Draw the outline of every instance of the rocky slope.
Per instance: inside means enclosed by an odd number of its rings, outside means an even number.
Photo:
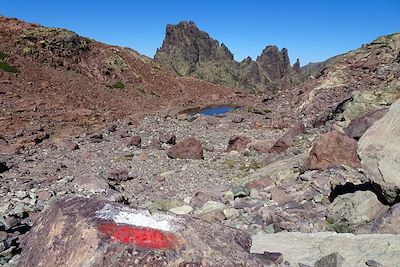
[[[398,266],[400,224],[398,134],[399,117],[400,33],[381,37],[368,45],[337,57],[322,69],[319,74],[299,85],[272,93],[249,95],[240,91],[217,86],[191,78],[176,77],[130,49],[107,46],[60,29],[50,29],[2,17],[0,50],[1,104],[0,175],[0,266],[26,266],[30,260],[43,265],[70,263],[115,266],[154,264],[233,265],[259,266]],[[239,103],[242,107],[221,116],[196,115],[192,108],[216,103]],[[275,66],[284,70],[286,53],[273,48],[266,48],[265,54],[277,54]],[[218,57],[230,59],[227,49],[212,42],[208,51],[219,50]],[[81,239],[83,232],[90,242]],[[249,61],[254,67],[258,62]]]
[[[293,83],[297,83],[299,78],[298,72],[299,68],[291,68],[287,49],[278,50],[277,46],[268,46],[264,49],[259,57],[254,61],[250,57],[240,62],[235,62],[233,55],[226,46],[211,38],[206,32],[199,30],[193,22],[181,22],[176,25],[168,25],[166,31],[166,36],[160,49],[158,49],[155,55],[155,61],[165,66],[181,76],[191,76],[230,87],[237,87],[259,91],[273,91],[282,88],[287,88]]]
[[[167,71],[161,70],[159,65],[131,49],[106,45],[80,36],[67,30],[42,27],[38,25],[27,23],[14,19],[0,17],[0,101],[2,108],[0,112],[0,131],[2,135],[14,133],[19,130],[42,126],[51,132],[70,134],[96,129],[108,121],[128,118],[132,121],[146,113],[178,109],[190,104],[199,105],[210,101],[212,96],[221,96],[220,102],[226,101],[235,102],[230,98],[232,90],[193,79],[176,77]]]

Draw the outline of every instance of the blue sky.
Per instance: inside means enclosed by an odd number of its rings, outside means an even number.
[[[0,0],[0,14],[42,24],[46,26],[67,28],[85,36],[107,43],[130,47],[145,55],[152,57],[164,38],[166,24],[175,24],[183,20],[193,20],[199,28],[208,32],[210,36],[226,44],[238,61],[250,56],[255,59],[267,45],[274,44],[280,48],[287,47],[292,64],[299,57],[303,65],[309,62],[321,61],[338,54],[357,48],[381,35],[400,32],[400,0],[346,0],[323,0],[249,1],[240,0],[222,1],[212,0],[199,1],[167,0],[151,1],[130,1],[126,0],[102,1],[79,0],[58,1],[38,0],[34,1],[20,0]]]

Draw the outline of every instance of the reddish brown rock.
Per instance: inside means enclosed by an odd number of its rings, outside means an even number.
[[[292,127],[280,138],[277,141],[272,147],[269,151],[276,153],[281,153],[285,152],[288,148],[292,146],[294,141],[293,142],[294,137],[301,134],[305,132],[305,125],[301,122],[296,124]]]
[[[141,137],[137,135],[136,135],[129,137],[127,141],[127,145],[130,146],[137,146],[137,147],[141,146]]]
[[[250,236],[239,230],[227,227],[217,223],[209,223],[198,219],[157,212],[150,213],[145,210],[131,208],[112,202],[101,200],[74,197],[76,198],[65,198],[55,203],[43,212],[25,238],[19,266],[168,266],[273,266],[272,261],[259,255],[249,253],[251,242]]]
[[[203,157],[203,148],[200,142],[198,141],[193,137],[188,137],[170,148],[167,154],[170,158],[177,159],[202,159]]]
[[[103,134],[101,133],[94,133],[90,135],[89,134],[88,138],[90,142],[95,143],[99,143],[103,141],[104,141],[103,138]]]
[[[266,178],[262,178],[255,180],[250,181],[245,184],[245,187],[251,189],[255,189],[260,190],[272,185],[274,180],[268,177],[264,177]]]
[[[159,135],[159,141],[162,143],[174,145],[176,144],[176,136],[174,134],[168,133],[163,133]]]
[[[346,136],[342,135],[335,131],[331,131],[321,136],[316,140],[310,153],[310,155],[306,164],[306,169],[310,170],[315,169],[323,170],[334,167],[339,167],[342,165],[347,165],[356,168],[360,167],[361,165],[360,161],[357,154],[357,141]]]
[[[231,151],[234,150],[239,151],[243,151],[247,146],[247,145],[251,143],[251,139],[245,136],[233,136],[229,139],[228,144],[227,151]]]
[[[262,154],[270,152],[271,148],[273,145],[274,144],[270,141],[259,141],[250,144],[249,147],[254,149],[255,150],[260,154]]]
[[[125,181],[129,179],[129,173],[128,169],[124,168],[112,168],[108,173],[108,178],[113,181],[120,182]]]
[[[271,199],[278,203],[279,206],[285,205],[287,203],[291,200],[287,193],[282,189],[277,187],[273,187],[275,188],[271,188],[269,191],[271,194]]]
[[[370,112],[363,116],[354,119],[349,123],[348,127],[344,130],[347,136],[354,139],[358,140],[372,124],[376,121],[380,119],[388,112],[388,108],[383,108],[385,109],[381,109]]]

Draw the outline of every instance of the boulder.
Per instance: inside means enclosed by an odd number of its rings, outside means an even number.
[[[127,146],[134,146],[138,147],[141,146],[141,137],[137,135],[135,135],[130,137],[129,137],[127,141]]]
[[[380,119],[387,113],[388,109],[384,107],[384,109],[375,110],[366,114],[366,115],[356,118],[351,121],[348,126],[344,131],[348,137],[358,140],[372,124],[376,121]]]
[[[177,144],[176,143],[176,136],[174,134],[168,133],[163,133],[159,135],[159,141],[162,143],[173,145]]]
[[[128,169],[124,168],[113,168],[108,171],[108,179],[117,183],[122,183],[120,182],[126,181],[130,178]]]
[[[334,167],[339,167],[342,165],[347,165],[356,168],[361,167],[361,164],[357,154],[357,143],[355,140],[343,135],[342,135],[335,131],[331,131],[321,136],[315,141],[306,164],[306,169],[309,170],[317,169],[320,170],[325,170]]]
[[[101,200],[76,197],[68,197],[54,203],[41,214],[24,240],[19,266],[157,266],[271,266],[273,262],[260,256],[249,253],[251,242],[250,236],[241,231],[214,223],[209,223],[193,218],[155,212],[151,214],[146,210],[131,208],[112,202]]]
[[[392,206],[386,213],[367,224],[357,228],[354,232],[358,234],[378,233],[381,234],[400,234],[400,203],[399,203]]]
[[[377,218],[387,211],[388,207],[384,205],[379,201],[374,193],[370,191],[357,191],[354,193],[348,193],[343,195],[339,195],[327,208],[327,218],[330,222],[336,226],[342,227],[349,230],[356,228],[356,227],[367,223]]]
[[[202,159],[203,157],[203,148],[200,142],[198,141],[193,137],[188,137],[181,141],[176,144],[169,149],[167,154],[170,158],[177,159]]]
[[[296,124],[292,127],[281,137],[275,143],[270,150],[271,152],[276,153],[281,153],[285,152],[288,148],[292,146],[294,141],[293,139],[297,136],[305,132],[305,125],[301,122]]]
[[[6,161],[1,158],[0,159],[0,173],[1,173],[5,172],[9,170],[9,166],[8,168]]]
[[[303,166],[308,157],[307,153],[297,155],[293,156],[282,159],[269,164],[268,165],[257,170],[253,174],[239,179],[243,184],[260,179],[261,178],[269,177],[273,182],[287,180],[294,180],[299,174],[299,169]]]
[[[262,253],[265,251],[278,251],[283,254],[284,259],[290,263],[290,266],[303,266],[298,263],[310,266],[314,266],[315,263],[323,257],[333,253],[337,253],[344,257],[346,262],[346,267],[365,266],[366,262],[370,260],[376,261],[386,266],[398,266],[400,255],[400,240],[398,235],[383,234],[381,235],[368,235],[340,234],[332,232],[303,233],[295,232],[281,232],[273,234],[268,234],[260,232],[252,237],[252,242],[251,252],[258,253]]]
[[[74,178],[72,182],[77,187],[93,193],[106,192],[109,187],[107,181],[98,175],[90,174],[83,174]]]
[[[358,143],[358,152],[361,162],[367,173],[368,178],[381,190],[388,202],[393,203],[399,200],[400,188],[400,103],[400,99],[392,105],[387,113],[378,121],[373,124],[364,134],[360,139]]]
[[[251,139],[245,136],[240,136],[234,135],[236,136],[233,136],[229,139],[228,144],[227,150],[228,152],[233,150],[238,151],[243,151],[246,147],[247,149],[247,145],[251,143]]]
[[[317,261],[314,265],[314,267],[346,267],[345,258],[340,255],[340,254],[336,252],[331,254],[330,254],[323,257]]]
[[[373,92],[355,92],[352,97],[351,101],[346,105],[343,115],[345,119],[350,121],[358,117],[364,116],[366,114],[374,110],[385,108],[395,102],[399,98],[399,93],[395,92],[383,91],[377,91]]]

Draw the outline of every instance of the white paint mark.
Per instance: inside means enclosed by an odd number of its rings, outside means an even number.
[[[100,210],[96,212],[96,216],[101,219],[112,220],[116,223],[121,224],[125,224],[132,225],[140,227],[146,227],[160,230],[169,232],[178,230],[180,228],[179,224],[183,223],[184,219],[174,217],[169,215],[159,214],[150,214],[150,212],[146,210],[140,211],[132,209],[115,207],[109,204],[107,204]]]

